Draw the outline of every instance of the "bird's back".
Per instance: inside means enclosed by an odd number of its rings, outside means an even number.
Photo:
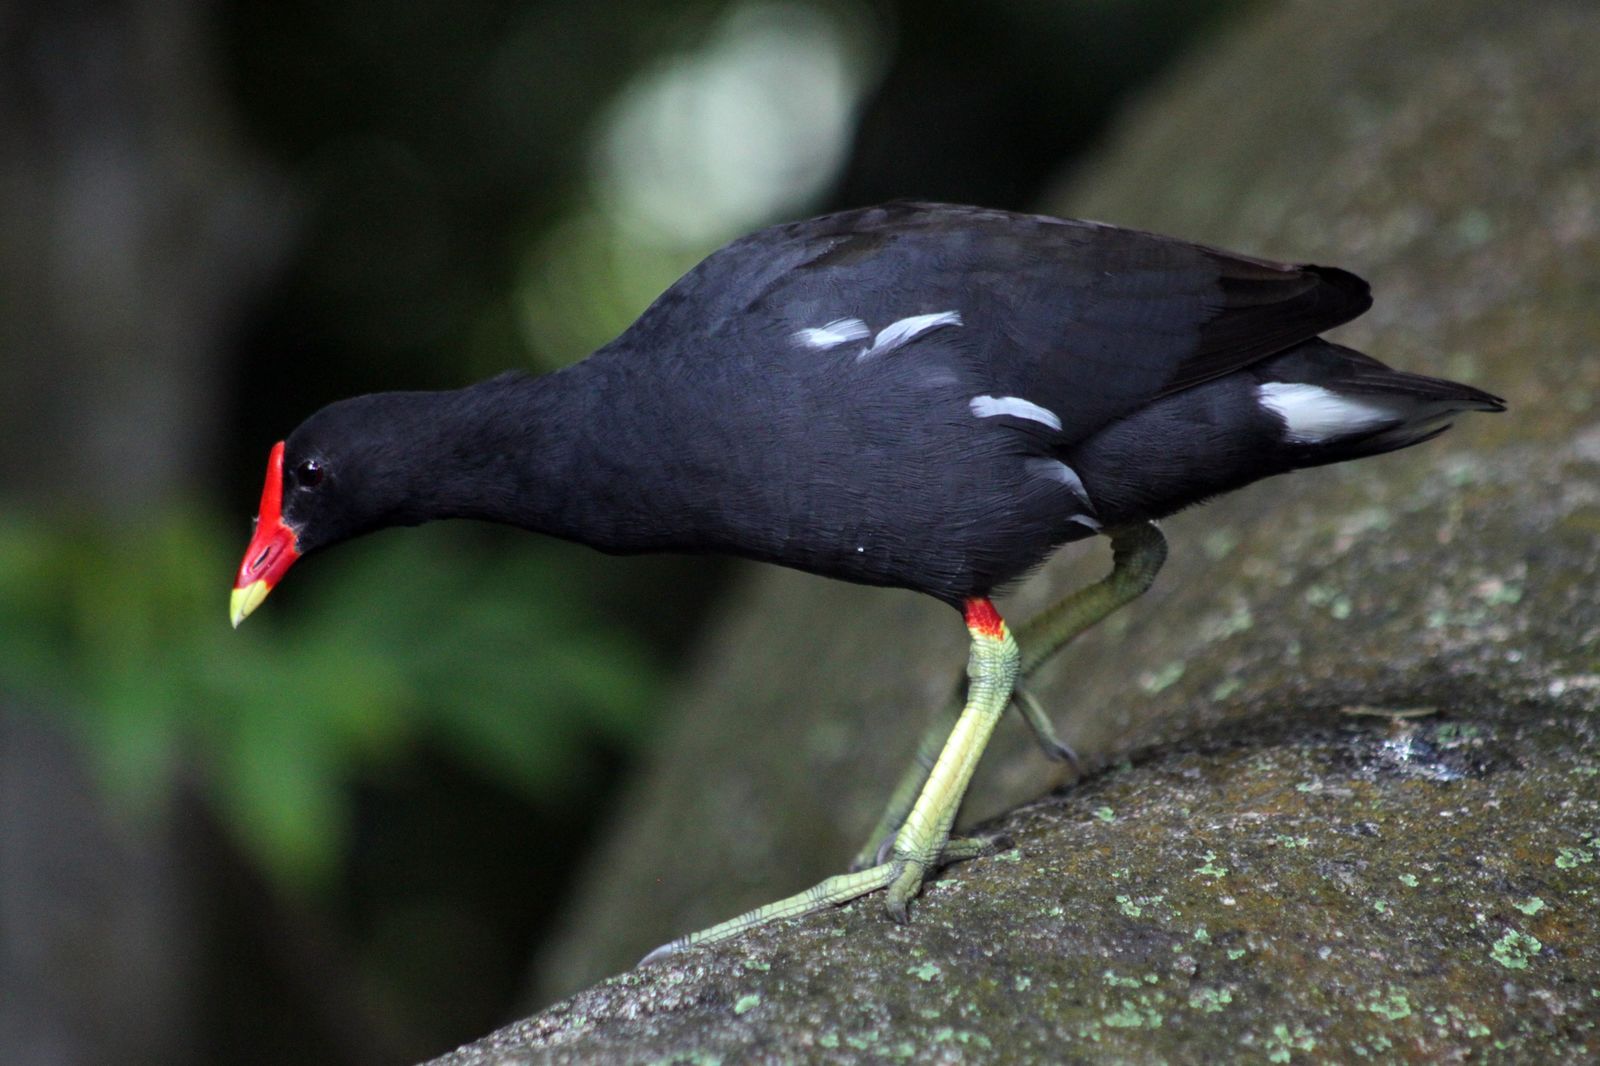
[[[1116,523],[1155,517],[1266,475],[1411,444],[1414,415],[1494,404],[1493,397],[1446,382],[1408,395],[1386,367],[1351,353],[1352,360],[1309,345],[1319,332],[1359,315],[1371,303],[1364,281],[1338,269],[1279,264],[1118,227],[944,205],[894,204],[765,229],[717,251],[660,297],[623,336],[584,364],[606,395],[592,438],[614,483],[620,472],[644,509],[637,541],[604,545],[615,550],[718,549],[854,581],[914,588],[952,602],[988,592],[1040,562],[1053,547]],[[1383,416],[1319,426],[1320,438],[1295,433],[1286,416],[1305,417],[1313,393],[1287,388],[1298,383],[1336,395],[1339,388],[1384,392]],[[1369,443],[1352,448],[1345,427]]]

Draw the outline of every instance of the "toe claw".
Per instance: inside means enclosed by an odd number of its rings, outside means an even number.
[[[1028,689],[1019,686],[1012,692],[1012,705],[1021,713],[1044,754],[1053,761],[1070,764],[1075,777],[1082,777],[1081,765],[1076,752],[1056,735],[1053,724],[1041,705]]]
[[[889,861],[895,840],[895,835],[892,834],[885,837],[880,843],[875,854],[875,861],[872,865],[882,865]]]
[[[896,922],[903,924],[909,920],[909,903],[921,890],[927,872],[925,864],[912,859],[901,859],[886,890],[884,904],[887,915]]]
[[[681,940],[674,940],[659,946],[648,953],[636,964],[636,968],[650,965],[682,951],[685,946]]]

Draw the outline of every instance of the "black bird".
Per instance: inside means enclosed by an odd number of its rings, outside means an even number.
[[[1368,285],[1339,268],[1283,264],[1108,225],[952,205],[896,203],[770,227],[717,250],[660,296],[625,333],[580,363],[541,377],[512,372],[456,391],[378,393],[337,402],[315,413],[272,449],[258,522],[231,600],[237,626],[299,556],[384,527],[458,516],[507,523],[613,552],[719,552],[772,562],[842,580],[921,591],[963,611],[972,641],[965,698],[930,734],[854,871],[664,947],[665,952],[885,889],[888,912],[901,919],[930,869],[986,851],[987,842],[948,835],[971,774],[999,714],[1014,701],[1051,754],[1070,755],[1017,681],[1071,638],[1148,588],[1167,553],[1153,520],[1273,474],[1397,450],[1433,438],[1462,410],[1503,411],[1502,400],[1467,385],[1402,372],[1317,336],[1369,308]],[[1113,572],[1011,634],[989,599],[1061,546],[1099,533],[1112,540]]]

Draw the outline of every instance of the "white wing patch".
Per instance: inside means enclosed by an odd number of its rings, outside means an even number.
[[[870,329],[862,320],[853,318],[841,318],[832,321],[823,326],[798,330],[791,335],[791,339],[798,345],[820,350],[830,349],[840,345],[864,339],[870,335]]]
[[[946,311],[899,319],[877,333],[870,346],[862,349],[857,355],[858,360],[874,357],[904,346],[922,334],[946,326],[960,326],[964,323],[958,311]],[[872,330],[859,318],[838,318],[822,326],[797,330],[789,336],[796,345],[817,350],[827,350],[872,336]]]
[[[1032,421],[1043,425],[1055,431],[1060,431],[1062,427],[1060,418],[1050,410],[1020,397],[982,395],[971,398],[969,408],[975,417],[984,418],[1008,416]]]
[[[1285,424],[1285,439],[1292,443],[1313,444],[1374,429],[1399,417],[1395,409],[1372,400],[1343,395],[1321,386],[1302,383],[1267,382],[1257,387],[1260,406],[1281,418]]]
[[[857,359],[862,360],[889,352],[908,343],[922,334],[948,325],[959,326],[963,324],[960,313],[956,311],[946,311],[903,318],[892,323],[877,334],[872,345],[859,353]]]

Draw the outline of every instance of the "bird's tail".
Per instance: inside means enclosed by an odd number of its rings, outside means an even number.
[[[1297,467],[1315,466],[1389,452],[1424,442],[1447,430],[1456,414],[1471,411],[1502,412],[1507,405],[1501,398],[1463,383],[1395,370],[1363,353],[1317,338],[1258,365],[1261,402],[1284,420],[1289,440],[1304,449],[1293,464]]]

